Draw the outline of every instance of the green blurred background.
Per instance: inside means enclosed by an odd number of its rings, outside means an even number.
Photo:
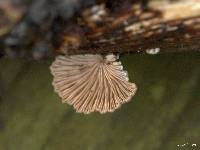
[[[89,115],[77,114],[72,107],[66,104],[62,104],[60,99],[54,91],[51,84],[52,78],[49,69],[52,60],[39,62],[15,59],[0,59],[0,150],[167,150],[200,149],[200,53],[187,53],[178,54],[174,53],[172,54],[144,55],[125,54],[120,58],[129,74],[130,80],[136,83],[138,87],[137,94],[133,97],[132,101],[124,105],[113,113],[102,115],[98,113],[93,113]],[[196,146],[192,146],[195,142]],[[186,144],[184,147],[180,146]]]

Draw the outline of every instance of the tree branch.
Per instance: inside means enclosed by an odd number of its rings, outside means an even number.
[[[79,23],[73,27],[73,31],[78,31],[76,32],[68,32],[69,28],[64,28],[64,36],[62,36],[61,45],[56,52],[61,53],[74,54],[87,53],[91,53],[130,52],[134,52],[139,53],[148,51],[150,49],[160,49],[160,52],[172,52],[195,51],[200,51],[200,0],[192,0],[190,1],[182,1],[174,3],[164,2],[151,2],[147,11],[142,11],[138,5],[134,4],[130,7],[128,5],[126,9],[123,8],[116,13],[106,11],[106,15],[102,17],[100,21],[96,22],[87,18],[95,15],[95,14],[83,16],[79,21]],[[86,33],[85,28],[89,29]]]

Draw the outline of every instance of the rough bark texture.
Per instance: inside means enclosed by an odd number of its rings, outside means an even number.
[[[168,1],[167,0],[159,1],[152,1],[144,0],[139,2],[138,0],[117,0],[113,1],[105,0],[91,0],[87,1],[81,0],[61,0],[57,1],[39,0],[34,1],[28,0],[10,0],[0,2],[1,17],[0,28],[0,39],[1,49],[0,54],[13,57],[25,57],[38,59],[42,58],[55,56],[55,54],[63,53],[68,54],[92,53],[129,52],[146,52],[157,49],[161,52],[169,52],[196,51],[200,50],[200,0],[194,0]]]
[[[134,5],[125,11],[123,10],[122,12],[118,11],[118,14],[108,14],[107,18],[103,19],[103,26],[99,27],[95,26],[93,30],[88,33],[84,35],[86,40],[84,41],[82,40],[78,46],[74,48],[69,48],[68,43],[67,46],[64,44],[69,42],[68,40],[64,40],[63,44],[60,49],[61,51],[66,50],[68,54],[81,53],[91,53],[126,52],[145,52],[151,49],[160,49],[161,52],[171,52],[192,51],[196,51],[200,50],[200,43],[199,45],[200,37],[200,1],[186,1],[184,2],[175,3],[157,2],[153,2],[146,11],[141,11],[141,9],[135,5]]]

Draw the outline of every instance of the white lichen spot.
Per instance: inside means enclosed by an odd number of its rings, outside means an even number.
[[[160,48],[154,48],[150,49],[147,49],[146,52],[147,54],[154,55],[159,53],[160,52]]]
[[[133,35],[140,34],[144,32],[145,30],[142,25],[143,24],[136,23],[134,24],[133,24],[124,28],[124,29],[125,32],[129,32]]]
[[[124,21],[123,22],[124,26],[127,26],[128,25],[128,21],[126,20]]]
[[[92,6],[91,13],[92,11],[92,16],[90,16],[89,20],[96,22],[101,21],[102,21],[102,17],[106,15],[107,14],[105,9],[105,5],[101,4],[103,5],[97,5],[93,7]]]
[[[176,26],[170,26],[172,27],[167,27],[167,29],[166,29],[168,32],[177,30],[179,28]]]

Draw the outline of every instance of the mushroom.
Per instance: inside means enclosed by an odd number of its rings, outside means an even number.
[[[117,61],[118,57],[113,54],[109,54],[105,56],[88,54],[86,55],[58,56],[57,56],[55,61],[51,64],[50,70],[54,77],[53,81],[53,85],[55,90],[62,99],[62,103],[67,103],[71,105],[75,108],[77,112],[81,112],[87,114],[92,112],[97,111],[101,113],[112,112],[116,109],[120,107],[123,103],[128,102],[131,98],[136,92],[137,88],[135,84],[128,81],[129,80],[127,71],[124,71],[120,61]]]

